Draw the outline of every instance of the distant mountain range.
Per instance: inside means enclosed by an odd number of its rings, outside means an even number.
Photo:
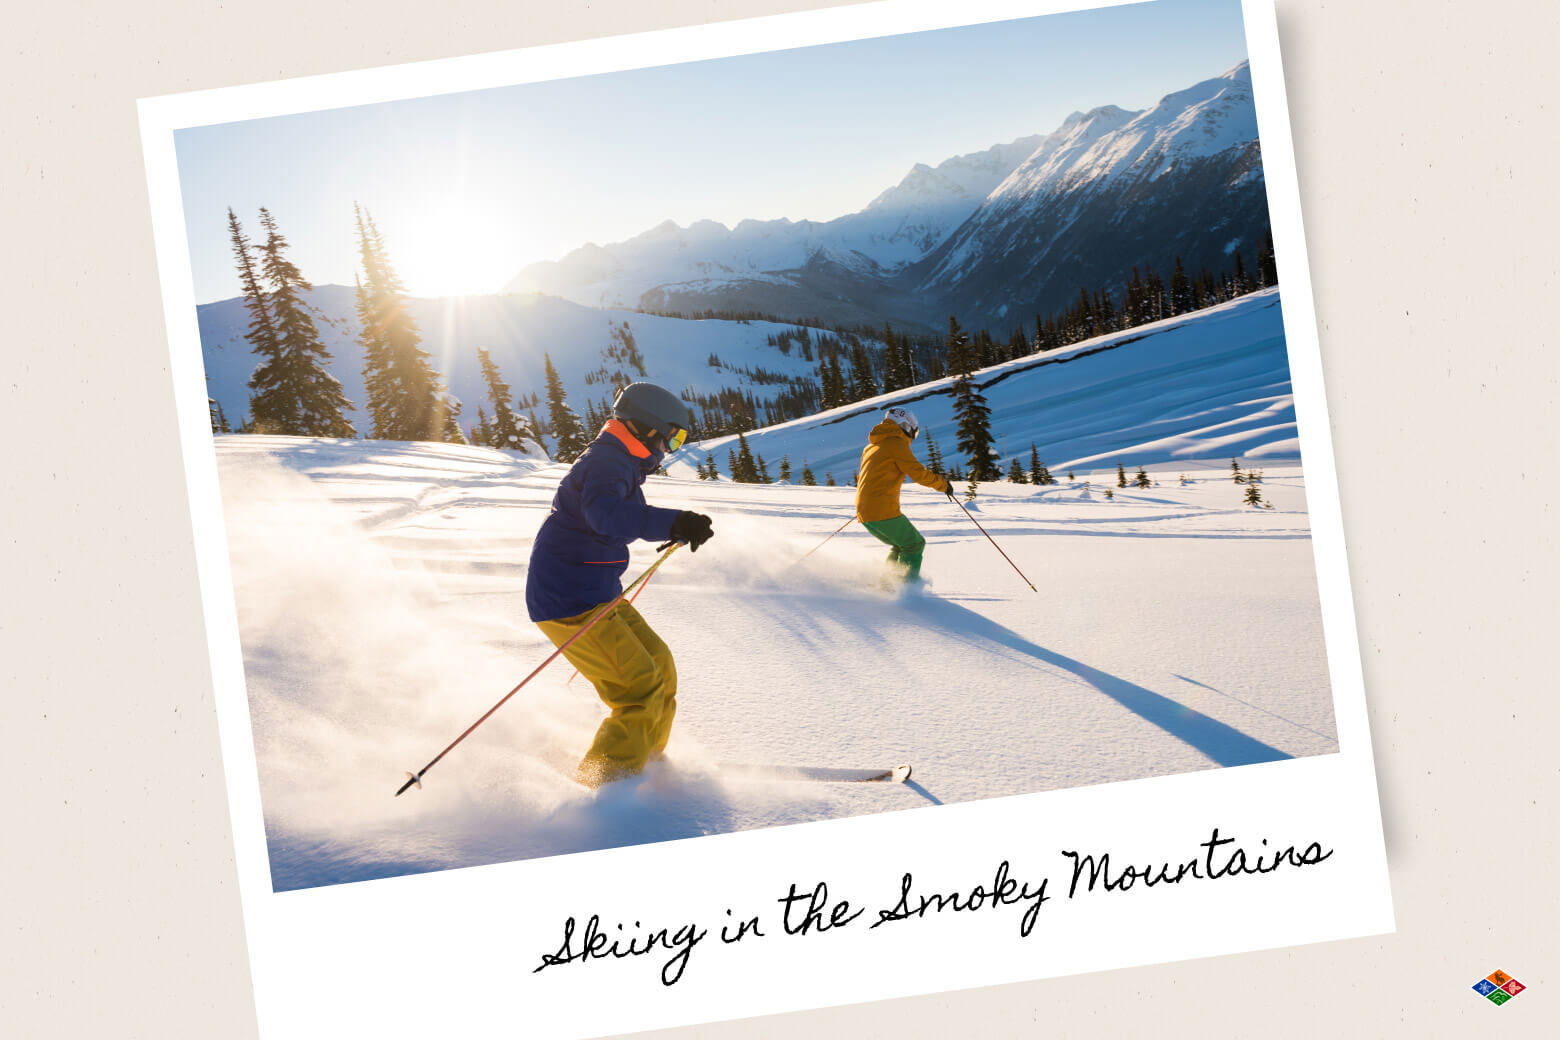
[[[1220,76],[1167,96],[1151,109],[1137,113],[1109,105],[1070,115],[1053,133],[1022,138],[930,167],[921,163],[862,210],[827,222],[747,219],[732,227],[703,220],[684,228],[668,221],[620,244],[582,246],[560,260],[529,265],[507,285],[510,292],[543,292],[594,307],[634,307],[679,313],[759,311],[787,318],[820,318],[833,324],[893,323],[934,331],[954,312],[965,325],[1000,332],[1066,306],[1084,289],[1124,286],[1134,265],[1152,267],[1166,277],[1178,255],[1190,271],[1226,269],[1239,249],[1250,266],[1270,227],[1248,66],[1244,62]]]

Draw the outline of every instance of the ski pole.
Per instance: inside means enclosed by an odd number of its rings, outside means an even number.
[[[1038,592],[1036,588],[1000,547],[988,532],[979,523],[961,502],[951,494],[948,494],[949,501],[953,501],[987,538],[1008,563],[1033,591]]]
[[[824,546],[827,542],[840,533],[855,520],[854,516],[845,521],[842,525],[829,535],[821,542],[787,567],[787,569],[798,565]]]
[[[600,608],[582,627],[557,648],[522,680],[415,774],[408,772],[407,779],[395,793],[397,797],[414,785],[421,789],[421,778],[450,751],[458,745],[570,646],[616,606],[637,587],[641,587],[683,542],[672,542],[652,565],[611,601]]]

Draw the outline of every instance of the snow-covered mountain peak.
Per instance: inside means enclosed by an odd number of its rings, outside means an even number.
[[[868,204],[864,213],[907,207],[912,208],[951,200],[984,199],[1012,169],[1029,156],[1044,139],[1044,135],[1031,135],[978,152],[955,156],[933,167],[917,162],[898,184],[886,190]]]

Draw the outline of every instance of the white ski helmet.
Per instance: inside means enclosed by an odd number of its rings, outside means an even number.
[[[918,436],[920,425],[915,415],[909,409],[897,406],[888,409],[885,415],[885,419],[896,424],[913,440]]]

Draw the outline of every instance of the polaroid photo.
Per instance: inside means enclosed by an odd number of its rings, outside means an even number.
[[[1166,0],[1076,8],[1047,0],[895,1],[142,100],[141,119],[252,972],[264,1035],[592,1036],[1367,935],[1393,922],[1274,15],[1268,0]]]

